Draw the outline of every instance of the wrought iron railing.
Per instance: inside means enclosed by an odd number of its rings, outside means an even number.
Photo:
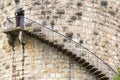
[[[59,44],[64,44],[65,48],[66,48],[77,54],[77,56],[80,56],[86,59],[86,61],[90,62],[91,65],[93,65],[100,70],[109,77],[110,77],[111,80],[112,78],[112,77],[116,75],[117,73],[114,69],[103,60],[94,53],[92,52],[88,49],[82,45],[81,45],[78,43],[74,41],[69,39],[69,38],[62,34],[57,31],[45,26],[45,25],[39,23],[28,18],[25,18],[24,16],[24,29],[28,29],[33,32],[35,31],[32,29],[36,28],[40,28],[41,29],[41,33],[43,33],[49,38],[47,39],[55,41]],[[6,25],[6,29],[15,28],[16,26],[16,18],[14,17],[10,18],[9,17],[8,22],[7,20],[5,27]],[[39,35],[38,31],[37,33],[36,31],[35,33]]]

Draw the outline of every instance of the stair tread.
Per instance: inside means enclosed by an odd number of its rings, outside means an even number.
[[[56,48],[57,48],[58,44],[54,42],[53,46]]]
[[[66,53],[67,51],[66,47],[65,49],[64,47],[62,50],[63,53]]]
[[[99,74],[103,71],[98,70],[96,71],[92,74],[97,75]]]
[[[73,58],[73,60],[76,56],[76,54],[74,53],[72,53],[71,58]]]
[[[81,65],[84,67],[90,64],[89,62],[85,62]]]
[[[77,62],[80,63],[84,63],[86,60],[83,58],[82,58]]]
[[[49,40],[49,45],[53,46],[54,42],[51,40]]]
[[[101,80],[109,80],[109,78],[110,77],[104,76],[99,79]]]
[[[88,71],[92,73],[96,71],[97,70],[99,70],[97,68],[93,67]]]
[[[100,78],[106,75],[103,73],[99,73],[101,74],[98,75],[96,76]]]
[[[74,59],[77,63],[79,61],[81,57],[75,57]]]
[[[95,66],[92,65],[88,65],[86,68],[86,69],[90,69]]]
[[[62,50],[64,47],[64,45],[62,44],[58,44],[57,47],[58,50]]]
[[[66,54],[68,55],[72,55],[72,50],[71,52],[68,48]]]

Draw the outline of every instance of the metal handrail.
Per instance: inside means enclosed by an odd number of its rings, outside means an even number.
[[[116,71],[109,65],[102,59],[99,57],[94,53],[87,48],[77,42],[73,40],[70,40],[81,47],[86,50],[91,54],[95,56],[95,57],[101,61],[107,66],[117,75],[118,74],[117,71]],[[43,27],[51,31],[56,33],[65,38],[68,39],[67,37],[59,32],[57,32],[54,30],[39,23],[28,18],[24,17],[26,19],[33,22],[34,23],[38,24],[39,25],[41,26],[39,27]],[[12,18],[8,18],[8,19],[12,19],[17,17],[10,17]]]
[[[81,46],[83,48],[90,52],[90,53],[94,55],[99,59],[102,61],[108,66],[117,74],[117,72],[109,65],[103,60],[94,53],[87,48],[77,42],[73,40],[70,40],[77,44]],[[48,29],[56,33],[61,34],[59,35],[66,37],[64,38],[68,38],[66,36],[58,32],[57,32],[54,30],[43,25],[37,22],[25,17],[25,18],[30,20],[42,26],[40,27],[44,27],[43,26]]]

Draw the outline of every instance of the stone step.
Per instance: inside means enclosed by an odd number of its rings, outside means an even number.
[[[101,74],[99,73],[103,72],[98,70],[93,73],[95,75]]]
[[[74,53],[72,53],[71,58],[74,59],[77,55]]]
[[[81,64],[85,62],[86,60],[82,58],[77,62]]]
[[[52,46],[54,45],[54,42],[51,40],[49,40],[49,45]]]
[[[88,70],[92,68],[93,67],[95,67],[93,65],[89,65],[85,68]]]
[[[72,50],[71,52],[68,48],[66,53],[64,53],[68,56],[71,56],[72,54]]]
[[[102,73],[101,72],[98,76],[97,74],[97,78],[100,78],[106,75]]]
[[[84,67],[87,67],[90,63],[89,62],[85,62],[81,65]]]
[[[81,58],[81,57],[76,56],[74,60],[74,61],[78,62]]]
[[[33,33],[34,32],[36,33],[41,32],[41,27],[36,27],[33,29]]]
[[[67,51],[66,47],[65,49],[64,47],[62,50],[63,53],[66,53]]]
[[[60,52],[64,47],[64,44],[58,44],[57,48]]]
[[[43,38],[45,43],[48,43],[49,41],[50,40],[46,37]]]
[[[98,69],[94,67],[90,69],[89,72],[92,73],[93,73],[98,70]]]
[[[109,78],[105,76],[104,75],[101,79],[100,77],[100,80],[109,80]]]
[[[57,48],[58,44],[54,42],[53,47],[56,48]]]

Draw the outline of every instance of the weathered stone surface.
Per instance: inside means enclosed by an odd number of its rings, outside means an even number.
[[[4,62],[0,64],[6,63],[5,62],[9,61],[10,66],[8,70],[4,72],[3,68],[5,68],[5,64],[4,66],[0,66],[0,75],[2,75],[1,80],[13,80],[11,79],[12,53],[13,53],[12,49],[13,48],[8,45],[6,36],[2,34],[2,31],[6,26],[3,25],[7,18],[10,17],[14,17],[14,13],[17,7],[23,7],[24,10],[25,8],[25,17],[27,17],[42,24],[45,26],[49,27],[52,20],[54,20],[55,24],[54,28],[56,31],[61,33],[65,35],[67,31],[72,31],[74,35],[73,34],[72,39],[79,43],[80,42],[81,44],[100,57],[111,66],[112,66],[115,70],[118,65],[120,65],[120,59],[119,61],[120,55],[119,56],[120,49],[119,51],[120,45],[120,38],[119,21],[120,17],[119,16],[120,12],[119,11],[119,6],[120,2],[117,0],[105,1],[107,0],[100,0],[100,3],[96,0],[82,0],[78,2],[77,1],[79,0],[69,0],[71,1],[66,0],[62,1],[63,0],[50,1],[50,0],[45,2],[41,0],[25,0],[16,6],[15,2],[10,0],[1,0],[0,5],[0,33],[4,36],[0,36],[0,54],[0,61]],[[26,58],[29,60],[25,61],[25,63],[28,70],[25,71],[27,77],[32,79],[34,77],[31,77],[30,72],[32,73],[36,76],[37,73],[40,78],[38,79],[45,80],[43,79],[50,80],[48,79],[55,80],[60,80],[61,76],[63,78],[61,80],[68,80],[68,67],[68,62],[67,64],[64,56],[58,56],[58,63],[57,60],[57,55],[55,55],[45,56],[49,54],[45,54],[48,53],[52,54],[53,49],[50,49],[49,52],[45,49],[44,48],[49,48],[44,45],[39,44],[43,47],[43,48],[39,47],[35,47],[39,42],[34,41],[34,39],[28,38],[27,43],[25,46]],[[83,76],[88,75],[83,71],[79,71],[77,67],[78,71],[73,69],[72,78],[76,80]],[[22,46],[17,44],[20,47],[15,47],[16,53],[16,55],[21,54],[15,58],[17,60],[15,64],[22,60],[22,55],[21,57],[19,56],[23,54],[18,52],[21,51],[22,53]],[[28,28],[32,26],[37,26],[31,21],[27,21],[26,19],[26,28],[24,29],[29,29],[29,31],[34,31],[34,28]],[[53,33],[50,33],[46,31],[44,32],[48,34],[51,35],[56,36],[60,39],[54,39],[59,42],[63,40],[67,42],[64,38]],[[78,45],[73,45],[72,48],[77,48],[80,46]],[[19,70],[15,72],[18,73],[22,74],[22,71]],[[58,67],[54,68],[51,66],[55,65],[53,66],[59,66],[59,69]],[[86,74],[78,75],[78,72],[82,73]],[[45,58],[50,59],[50,60],[46,61],[45,62]],[[17,65],[17,69],[21,69],[21,65],[19,68]],[[45,75],[49,73],[51,72],[52,73],[47,76]],[[19,77],[18,75],[17,79],[21,79],[20,75]],[[100,6],[106,6],[105,8]],[[48,15],[51,18],[47,18]],[[77,35],[79,32],[80,36]],[[15,22],[12,18],[11,20]],[[63,66],[61,70],[61,65]],[[72,67],[75,68],[76,65]],[[11,25],[9,24],[8,25],[7,27]],[[11,24],[12,26],[16,26],[14,25]],[[31,43],[35,43],[36,44],[31,44]],[[76,18],[74,17],[72,16],[76,16]],[[60,62],[62,63],[57,64]],[[6,59],[9,58],[9,60]],[[62,28],[65,27],[64,29]],[[85,79],[87,78],[82,78]]]
[[[67,38],[71,40],[72,40],[73,34],[72,32],[67,32],[66,35]]]
[[[113,10],[108,10],[108,13],[112,15],[115,15],[115,11]]]
[[[107,0],[101,0],[101,5],[103,6],[107,6],[108,4]]]
[[[83,6],[82,5],[82,2],[78,2],[76,5],[79,7]]]
[[[78,12],[76,12],[77,17],[78,16],[82,16],[82,12],[80,11]]]
[[[65,10],[63,9],[57,9],[56,12],[56,14],[65,14]]]
[[[71,19],[72,20],[76,20],[77,19],[76,16],[72,16]]]

